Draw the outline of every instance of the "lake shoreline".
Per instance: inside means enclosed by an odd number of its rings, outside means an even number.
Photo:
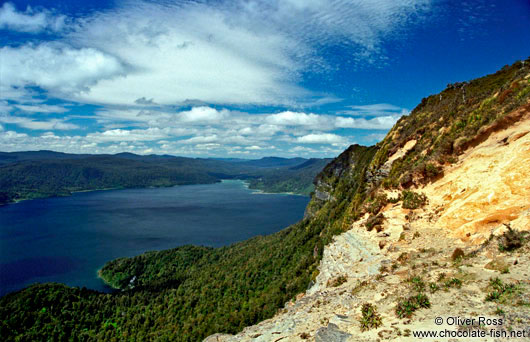
[[[135,187],[118,187],[100,188],[94,189],[74,190],[67,193],[61,194],[56,194],[47,196],[31,197],[20,198],[9,202],[4,203],[0,203],[0,207],[5,206],[12,204],[17,204],[22,202],[42,199],[61,198],[65,197],[69,197],[77,193],[86,193],[100,191],[120,190],[137,189],[148,189],[165,188],[169,188],[179,186],[193,185],[197,185],[216,184],[214,183],[195,183],[191,184],[178,184],[163,186],[157,186]],[[215,183],[219,183],[219,181]]]
[[[27,201],[37,200],[42,199],[57,198],[68,197],[73,195],[77,193],[82,193],[100,191],[118,190],[137,189],[144,189],[169,188],[178,186],[195,185],[200,185],[213,184],[222,182],[227,181],[238,181],[243,183],[246,188],[252,191],[256,194],[262,194],[269,195],[267,194],[278,195],[290,195],[306,197],[310,197],[310,196],[303,194],[292,192],[268,192],[258,188],[249,188],[250,183],[243,179],[232,178],[234,179],[221,179],[213,183],[204,183],[182,184],[178,184],[163,186],[129,187],[113,187],[105,188],[89,189],[69,191],[68,193],[61,194],[57,194],[46,196],[30,197],[20,198],[4,203],[0,203],[0,207],[9,205],[16,204]]]
[[[267,192],[263,190],[256,188],[252,188],[251,189],[249,181],[241,180],[246,188],[250,190],[255,194],[275,195],[289,195],[306,197],[310,197],[310,196],[303,194],[291,192]]]

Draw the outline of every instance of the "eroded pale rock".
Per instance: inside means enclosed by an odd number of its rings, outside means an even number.
[[[494,229],[501,228],[503,223],[511,223],[514,229],[530,230],[530,221],[528,215],[530,208],[529,196],[530,192],[530,133],[530,113],[526,114],[526,119],[505,130],[492,134],[486,141],[462,155],[456,165],[445,171],[444,177],[427,186],[423,190],[433,205],[437,204],[445,208],[436,224],[452,231],[455,236],[463,240],[475,243],[480,243],[486,240]]]

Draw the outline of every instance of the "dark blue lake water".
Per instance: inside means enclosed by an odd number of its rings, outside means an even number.
[[[77,193],[70,197],[54,198],[20,202],[16,204],[0,207],[0,296],[36,282],[57,282],[104,291],[110,290],[97,278],[97,271],[106,262],[119,257],[129,257],[151,250],[167,249],[186,244],[204,245],[217,247],[244,240],[253,236],[273,233],[301,219],[309,198],[304,196],[260,194],[247,189],[241,181],[225,181],[217,184],[184,186],[169,188],[114,190]]]

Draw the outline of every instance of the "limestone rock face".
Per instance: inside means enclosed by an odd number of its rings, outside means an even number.
[[[492,230],[499,228],[503,230],[503,223],[510,223],[514,229],[528,229],[530,223],[530,110],[523,114],[527,118],[504,130],[494,133],[485,141],[478,146],[468,151],[460,157],[458,163],[446,171],[443,178],[427,186],[424,190],[433,204],[443,208],[438,223],[451,231],[454,236],[476,244],[484,242],[489,236]]]

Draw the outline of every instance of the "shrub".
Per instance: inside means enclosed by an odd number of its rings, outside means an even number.
[[[525,233],[516,231],[512,229],[509,225],[505,226],[509,229],[503,235],[500,240],[498,247],[500,252],[508,251],[512,251],[519,248],[523,246],[526,241],[525,237]]]
[[[425,166],[425,175],[429,178],[433,178],[441,174],[442,172],[442,168],[431,163],[427,163]]]
[[[504,284],[500,279],[496,277],[497,278],[491,278],[488,286],[492,290],[486,295],[485,301],[504,302],[506,298],[515,293],[518,289],[517,284]]]
[[[374,227],[379,226],[382,224],[385,218],[385,216],[381,213],[380,213],[376,215],[371,215],[366,221],[365,226],[369,232],[370,231],[374,228]]]
[[[428,296],[422,293],[418,293],[417,295],[411,296],[407,299],[402,299],[396,307],[395,311],[397,318],[411,318],[414,312],[421,308],[430,308],[431,304]]]
[[[453,252],[451,256],[451,259],[454,261],[458,261],[458,260],[463,258],[465,255],[464,251],[460,248],[456,248]]]
[[[408,281],[412,283],[414,289],[418,292],[422,292],[424,291],[426,286],[423,280],[420,276],[416,276],[409,279],[410,280]]]
[[[360,320],[361,327],[361,331],[366,331],[372,329],[377,328],[382,325],[382,321],[381,317],[377,312],[377,310],[375,306],[369,303],[363,304],[361,309],[362,317]]]
[[[421,207],[427,203],[427,198],[424,194],[420,193],[416,193],[412,191],[405,190],[402,192],[403,204],[403,208],[410,209],[416,209]]]
[[[381,194],[379,195],[378,195],[374,198],[370,200],[367,206],[367,211],[374,215],[378,213],[388,202],[388,198],[385,194]]]
[[[436,283],[432,282],[429,285],[429,286],[431,293],[434,293],[438,291],[439,290],[439,286]]]
[[[460,279],[456,278],[452,278],[448,280],[444,284],[446,288],[454,287],[457,288],[461,288],[462,284],[462,282]]]
[[[338,276],[338,277],[328,280],[328,284],[327,282],[328,287],[337,287],[345,283],[347,280],[346,276],[342,275]]]
[[[504,310],[501,309],[503,308],[497,307],[496,311],[495,309],[495,314],[500,316],[504,316],[505,314]]]

